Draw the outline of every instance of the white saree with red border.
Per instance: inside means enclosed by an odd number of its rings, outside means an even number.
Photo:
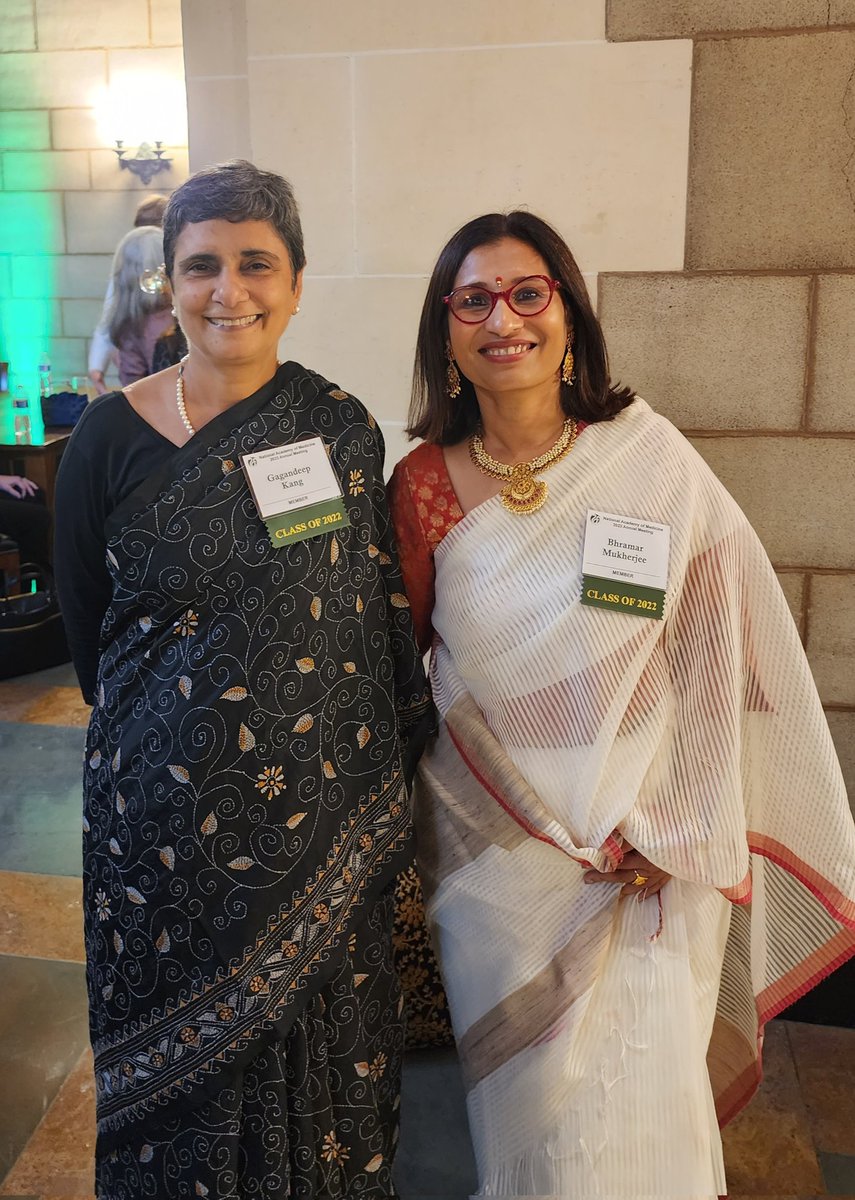
[[[437,545],[432,681],[442,726],[420,767],[416,801],[420,868],[460,1052],[479,1173],[479,1196],[714,1197],[726,1191],[718,1126],[745,1104],[758,1083],[763,1024],[855,952],[855,833],[830,735],[791,615],[767,557],[741,511],[683,436],[639,398],[613,421],[588,427],[570,456],[548,472],[548,502],[534,515],[512,516],[496,496],[466,515]],[[585,513],[589,508],[671,526],[671,551],[663,621],[581,605]],[[588,864],[604,870],[620,861],[622,838],[674,877],[658,897],[620,899],[615,884],[583,884]]]

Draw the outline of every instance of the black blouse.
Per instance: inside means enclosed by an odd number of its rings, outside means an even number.
[[[155,430],[131,406],[122,392],[110,392],[89,405],[77,424],[61,460],[56,487],[54,566],[61,608],[69,645],[84,699],[91,704],[94,700],[98,664],[100,626],[112,597],[112,584],[106,564],[105,522],[116,507],[156,469],[177,452],[177,446]]]

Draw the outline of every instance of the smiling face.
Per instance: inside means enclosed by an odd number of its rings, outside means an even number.
[[[219,219],[186,224],[176,239],[172,280],[174,305],[193,357],[200,356],[215,364],[242,364],[275,365],[278,342],[298,304],[302,288],[302,270],[294,281],[287,248],[272,226],[266,221],[231,222]]]
[[[560,293],[556,292],[546,310],[534,316],[520,316],[500,299],[485,322],[465,325],[449,312],[448,331],[453,354],[460,370],[473,384],[477,393],[494,394],[511,391],[559,388],[559,371],[566,347],[567,323]],[[498,242],[478,247],[468,254],[455,277],[454,288],[476,284],[491,291],[503,290],[531,275],[552,276],[547,264],[531,246],[514,238],[504,238]]]

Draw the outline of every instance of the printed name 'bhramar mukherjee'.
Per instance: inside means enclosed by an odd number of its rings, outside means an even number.
[[[641,553],[643,547],[628,543],[622,543],[610,538],[608,540],[608,547],[614,547],[614,549],[608,548],[604,548],[602,555],[626,561],[642,563],[646,563],[647,559]],[[631,553],[624,553],[628,551]]]

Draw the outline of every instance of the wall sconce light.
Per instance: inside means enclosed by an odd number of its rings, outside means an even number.
[[[117,155],[120,169],[128,169],[140,179],[144,185],[148,185],[154,176],[165,170],[170,170],[172,159],[164,156],[164,152],[161,141],[156,141],[153,149],[148,142],[141,143],[136,155],[130,158],[125,157],[126,151],[121,140],[117,139],[115,151]]]

